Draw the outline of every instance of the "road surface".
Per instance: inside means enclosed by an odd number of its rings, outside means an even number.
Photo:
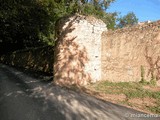
[[[50,82],[45,82],[40,79],[38,79],[12,67],[7,66],[0,63],[0,120],[160,120],[157,116],[150,116],[144,113],[131,109],[121,106],[107,102],[102,101],[90,96],[83,93],[79,93],[69,90],[64,89],[54,85]]]

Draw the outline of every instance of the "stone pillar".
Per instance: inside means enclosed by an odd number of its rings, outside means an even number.
[[[89,16],[73,15],[75,16],[72,16],[60,19],[57,24],[57,31],[58,39],[56,43],[55,50],[54,72],[54,79],[55,83],[59,84],[68,85],[74,84],[79,85],[84,85],[88,83],[89,81],[91,82],[95,82],[99,80],[101,80],[101,35],[103,31],[107,30],[105,23],[99,19]]]

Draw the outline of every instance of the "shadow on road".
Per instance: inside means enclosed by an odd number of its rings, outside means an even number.
[[[51,82],[42,82],[41,78],[40,80],[34,77],[32,77],[20,71],[8,66],[0,64],[0,115],[3,120],[159,120],[159,118],[154,117],[150,118],[138,117],[131,117],[132,114],[145,114],[140,112],[127,108],[107,102],[104,102],[97,99],[89,96],[83,93],[79,93],[53,85]]]

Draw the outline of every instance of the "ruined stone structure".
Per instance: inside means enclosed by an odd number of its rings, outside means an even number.
[[[55,80],[58,85],[58,83],[67,85],[68,84],[85,84],[89,81],[95,82],[99,80],[101,80],[101,35],[103,31],[107,30],[105,24],[100,20],[90,16],[84,16],[76,15],[70,17],[62,18],[57,24],[58,27],[57,30],[58,39],[55,48],[55,52],[54,73],[54,82]]]
[[[108,31],[104,22],[100,20],[90,16],[72,15],[74,16],[67,17],[60,19],[57,23],[57,36],[58,38],[53,52],[53,47],[45,47],[40,49],[27,51],[15,52],[10,55],[1,57],[0,61],[4,63],[21,67],[29,68],[42,71],[51,73],[52,69],[52,65],[54,64],[54,81],[58,84],[62,84],[66,85],[71,84],[75,84],[84,85],[88,82],[95,82],[101,80],[107,80],[115,82],[126,81],[140,81],[142,74],[142,67],[143,69],[143,75],[145,80],[151,80],[151,78],[155,78],[160,81],[160,21],[142,24],[124,28],[113,31]]]
[[[107,31],[106,25],[100,20],[93,17],[88,17],[77,15],[75,16],[67,17],[60,20],[57,24],[58,28],[57,29],[58,38],[55,50],[54,77],[55,81],[62,84],[86,84],[88,81],[95,82],[99,80],[107,80],[115,82],[123,81],[140,81],[142,72],[141,68],[143,67],[144,71],[144,79],[149,80],[153,77],[160,79],[160,21],[155,22],[151,23],[146,23],[142,25],[137,25],[120,29],[113,31]]]

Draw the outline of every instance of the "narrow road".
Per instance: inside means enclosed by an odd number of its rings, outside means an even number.
[[[147,114],[142,113],[138,111],[121,106],[108,102],[104,102],[93,97],[87,95],[83,93],[79,93],[69,90],[63,89],[57,86],[51,85],[53,83],[45,82],[22,72],[14,68],[1,64],[0,65],[0,120],[160,120],[157,116],[150,116],[146,117]],[[144,116],[139,116],[143,114]]]

